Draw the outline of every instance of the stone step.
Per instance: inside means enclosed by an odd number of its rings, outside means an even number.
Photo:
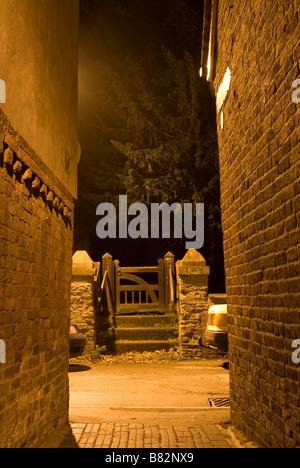
[[[115,343],[115,354],[122,354],[130,352],[153,352],[159,350],[168,350],[177,346],[178,344],[178,340],[155,340],[137,341],[117,340]]]
[[[150,327],[170,325],[171,326],[177,326],[177,317],[175,314],[157,315],[130,315],[116,316],[115,318],[116,328],[140,328],[144,327],[148,328]]]
[[[178,327],[164,326],[166,327],[160,327],[141,327],[135,328],[131,327],[125,328],[116,328],[115,331],[116,340],[138,340],[136,341],[143,340],[141,341],[150,340],[159,340],[157,341],[165,340],[174,339],[178,338]]]

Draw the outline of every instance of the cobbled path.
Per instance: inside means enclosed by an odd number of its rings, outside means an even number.
[[[187,425],[157,425],[114,423],[91,424],[77,423],[72,423],[71,426],[73,437],[73,442],[80,448],[125,449],[132,448],[147,449],[152,448],[159,449],[168,448],[172,449],[218,448],[233,448],[232,441],[218,425],[204,425],[191,427]],[[66,437],[61,446],[62,448],[70,446],[70,438]]]

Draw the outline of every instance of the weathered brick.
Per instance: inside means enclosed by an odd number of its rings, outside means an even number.
[[[231,391],[232,399],[232,420],[246,435],[255,439],[260,445],[270,447],[299,447],[299,412],[299,365],[292,364],[292,340],[300,339],[299,290],[300,221],[299,208],[300,178],[299,167],[299,106],[292,102],[292,82],[299,77],[299,21],[300,7],[298,1],[256,0],[245,6],[241,16],[242,5],[229,9],[227,2],[218,2],[218,54],[214,86],[217,93],[227,67],[231,68],[232,76],[229,94],[223,108],[225,127],[218,132],[219,146],[226,277],[230,330]],[[232,43],[233,26],[238,26]]]
[[[0,308],[0,339],[4,339],[6,344],[7,365],[0,364],[0,375],[1,387],[5,388],[0,397],[0,447],[18,447],[36,444],[47,436],[47,432],[59,423],[68,419],[68,368],[69,299],[71,271],[72,241],[72,227],[66,224],[62,217],[57,215],[38,197],[33,195],[26,189],[2,166],[0,170],[0,280]],[[9,140],[17,150],[20,143],[1,112],[0,117],[0,133],[10,133]],[[26,146],[27,162],[31,159],[33,165],[37,163],[35,154]],[[53,190],[58,190],[56,178],[52,177]],[[72,206],[69,194],[65,194],[65,202]],[[42,180],[44,175],[41,169],[39,176]]]

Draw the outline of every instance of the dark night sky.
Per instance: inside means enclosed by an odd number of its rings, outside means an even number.
[[[97,70],[102,61],[108,63],[113,67],[125,74],[124,60],[126,56],[139,59],[143,57],[144,68],[148,68],[149,76],[160,72],[161,60],[161,44],[173,51],[179,56],[183,54],[185,50],[190,50],[199,61],[200,69],[201,41],[203,0],[81,0],[79,64],[79,128],[81,145],[84,153],[85,145],[90,145],[93,139],[97,139],[96,127],[88,129],[83,122],[87,120],[95,124],[93,116],[97,110],[94,95],[100,89],[102,93],[107,85],[104,79],[100,80]]]

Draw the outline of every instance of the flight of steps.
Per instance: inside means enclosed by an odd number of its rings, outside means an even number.
[[[116,354],[120,354],[134,351],[137,352],[152,352],[158,350],[168,350],[178,345],[178,327],[176,315],[173,313],[164,315],[152,314],[134,314],[130,315],[116,316],[115,340],[115,350]]]

